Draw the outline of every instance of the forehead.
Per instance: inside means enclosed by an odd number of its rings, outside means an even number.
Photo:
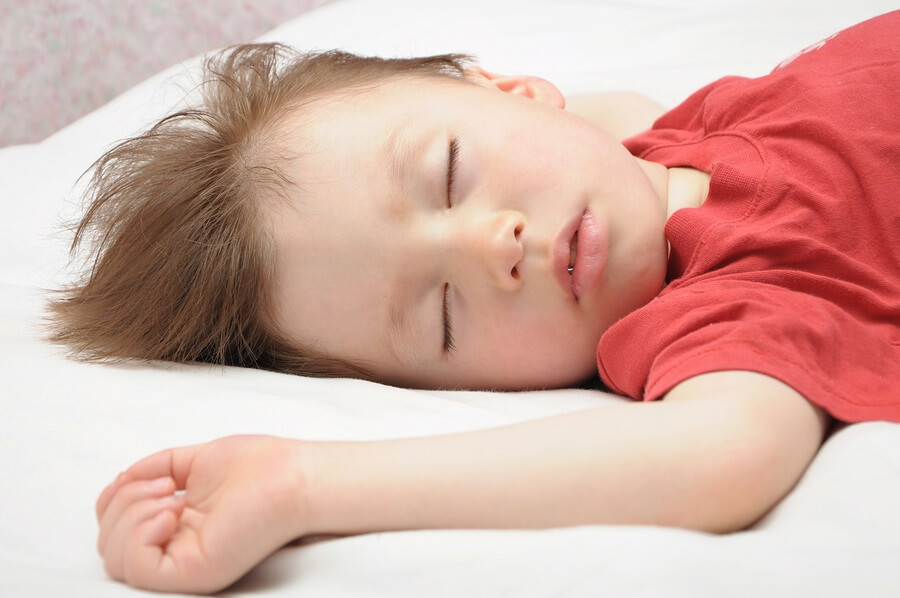
[[[469,99],[472,90],[478,86],[460,77],[436,75],[428,76],[416,75],[412,76],[392,76],[370,85],[350,88],[326,94],[304,103],[286,117],[283,128],[289,144],[299,140],[333,147],[336,141],[352,136],[358,141],[360,137],[367,136],[376,141],[375,135],[385,141],[389,136],[398,137],[398,125],[414,119],[414,124],[427,126],[430,121],[444,117]]]

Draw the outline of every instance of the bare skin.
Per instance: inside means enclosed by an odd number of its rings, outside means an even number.
[[[668,216],[679,208],[700,206],[705,196],[694,181],[708,180],[708,174],[688,168],[670,168],[634,157],[604,127],[614,127],[615,113],[629,113],[615,131],[625,135],[652,121],[650,104],[639,115],[630,96],[615,95],[608,108],[595,108],[594,117],[608,116],[602,127],[567,109],[561,93],[548,81],[531,77],[507,77],[480,70],[470,72],[468,81],[443,77],[416,81],[393,79],[366,93],[329,98],[286,120],[284,151],[300,154],[287,168],[290,177],[304,183],[290,201],[268,206],[276,250],[274,316],[285,333],[328,354],[364,366],[376,380],[408,388],[509,389],[567,387],[596,374],[595,351],[599,337],[613,322],[654,298],[665,283],[668,250],[663,230]],[[573,225],[589,213],[603,249],[579,251],[603,261],[602,273],[577,298],[572,292],[580,267],[570,277],[558,254],[561,242],[568,262]],[[631,110],[614,110],[616,97]]]
[[[539,528],[586,524],[636,524],[672,526],[714,532],[741,530],[761,517],[792,488],[820,446],[828,419],[793,390],[765,376],[747,372],[724,372],[697,377],[677,387],[661,402],[617,405],[487,430],[433,437],[387,441],[318,443],[262,436],[233,436],[205,444],[165,450],[134,464],[105,489],[96,503],[100,532],[98,547],[109,576],[139,588],[210,594],[229,585],[289,541],[306,536],[426,528]],[[173,499],[173,490],[186,491]]]
[[[131,466],[103,491],[97,502],[98,548],[109,576],[139,588],[209,594],[226,587],[287,542],[305,536],[426,528],[539,528],[586,524],[647,524],[725,533],[747,527],[771,509],[796,483],[820,446],[829,418],[787,385],[761,374],[729,370],[695,377],[673,388],[661,402],[621,404],[492,429],[431,437],[373,442],[317,442],[261,436],[234,436],[199,445],[164,450]],[[627,166],[649,214],[661,215],[648,225],[646,240],[674,209],[699,205],[706,196],[708,180],[704,173],[644,163]],[[486,369],[453,364],[440,356],[438,336],[425,339],[434,353],[413,370],[400,370],[390,362],[381,363],[384,379],[410,385],[474,387],[515,380],[505,361]],[[592,349],[608,315],[603,310],[633,309],[659,281],[639,281],[624,305],[605,304],[601,296],[584,301],[600,310],[593,314],[559,308],[564,326],[590,325],[595,328],[568,346],[558,342],[554,350],[571,351],[562,375],[555,369],[548,385],[566,384],[591,371]],[[638,132],[655,118],[656,105],[629,101],[631,114],[604,124],[616,105],[615,98],[599,97],[572,107],[622,137]],[[362,323],[352,328],[360,337],[324,326],[322,341],[337,352],[364,354],[381,332]],[[481,71],[481,76],[498,90],[558,104],[560,100],[537,79],[501,77]],[[469,302],[504,315],[505,295],[473,286],[473,272],[453,266],[449,271]],[[467,345],[463,330],[455,359],[477,365],[484,361],[483,347],[497,347],[488,340]],[[541,230],[534,213],[547,205],[501,205],[522,215],[531,230]],[[302,320],[303,308],[290,302],[303,293],[285,294],[285,324]],[[533,295],[535,301],[522,309],[552,305],[556,299]],[[652,254],[665,260],[665,244],[661,236]],[[540,340],[542,329],[521,332]],[[423,316],[437,320],[437,304]],[[466,209],[474,210],[480,200],[473,195]],[[481,263],[460,251],[459,258]],[[283,288],[293,289],[289,274]],[[457,322],[464,331],[465,313]],[[510,202],[523,196],[510,192]]]

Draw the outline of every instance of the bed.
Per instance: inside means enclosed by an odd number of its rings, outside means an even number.
[[[167,69],[42,142],[0,149],[0,372],[3,430],[0,440],[0,596],[129,596],[139,592],[106,578],[94,547],[97,533],[92,506],[100,490],[126,465],[161,448],[199,442],[234,433],[261,433],[312,439],[361,440],[464,431],[612,404],[625,399],[585,389],[516,393],[410,391],[351,379],[318,380],[258,371],[193,364],[143,363],[105,365],[76,363],[41,338],[43,290],[69,280],[66,249],[69,238],[59,225],[80,212],[81,173],[116,140],[136,132],[192,95],[200,58]],[[900,587],[900,425],[874,422],[836,427],[795,489],[750,530],[723,536],[645,526],[591,526],[533,531],[439,530],[382,533],[327,540],[281,549],[222,595],[323,596],[899,596]],[[456,1],[439,6],[415,0],[338,0],[281,26],[261,37],[307,49],[342,48],[359,52],[404,56],[453,51],[474,53],[486,67],[501,72],[535,74],[552,80],[567,94],[604,90],[635,89],[670,107],[701,85],[725,74],[761,75],[788,56],[846,26],[895,8],[891,1],[751,0]]]

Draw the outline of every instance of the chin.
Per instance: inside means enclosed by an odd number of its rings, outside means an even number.
[[[591,347],[585,352],[580,354],[582,359],[577,360],[581,362],[576,364],[575,360],[571,360],[549,371],[545,372],[543,376],[539,376],[535,383],[529,386],[529,390],[545,390],[576,387],[582,385],[585,381],[597,376],[597,370],[595,357],[596,349],[596,343],[592,343]],[[584,355],[590,356],[589,360],[583,359]]]

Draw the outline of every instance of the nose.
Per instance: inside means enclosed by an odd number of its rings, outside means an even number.
[[[520,268],[524,253],[522,238],[526,222],[520,212],[506,210],[485,215],[480,222],[470,223],[471,228],[464,236],[467,247],[465,251],[499,288],[509,291],[517,290],[522,284]]]

